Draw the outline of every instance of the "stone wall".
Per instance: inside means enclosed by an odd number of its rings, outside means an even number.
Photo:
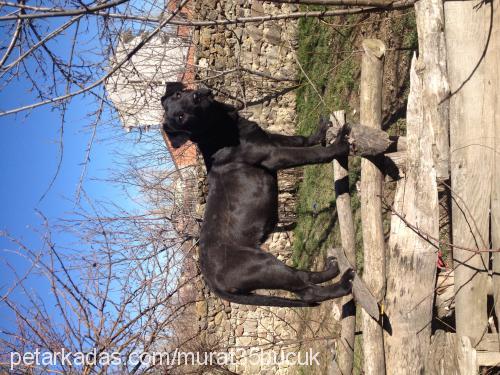
[[[193,42],[196,48],[195,61],[197,82],[212,88],[221,99],[242,107],[240,114],[258,123],[268,131],[284,134],[295,134],[295,95],[293,90],[296,86],[297,68],[295,54],[297,27],[297,21],[275,21],[256,24],[206,27],[194,31]],[[228,369],[239,374],[287,374],[291,371],[285,363],[277,365],[255,363],[255,353],[261,349],[267,353],[291,350],[297,351],[297,332],[301,331],[303,325],[295,309],[269,308],[231,304],[213,295],[199,277],[195,282],[199,291],[199,297],[196,303],[196,318],[201,340],[207,351],[234,351],[237,362]],[[290,258],[293,233],[287,229],[294,219],[295,205],[294,193],[299,175],[298,171],[289,171],[279,175],[280,223],[278,229],[263,246],[286,263]],[[230,18],[289,12],[296,9],[289,5],[279,6],[257,2],[241,0],[224,2],[206,1],[197,1],[193,11],[194,18],[205,19],[220,19],[225,15]],[[198,184],[201,192],[198,213],[202,215],[206,185],[202,176]]]

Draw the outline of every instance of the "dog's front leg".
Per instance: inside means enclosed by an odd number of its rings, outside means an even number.
[[[347,143],[338,143],[325,147],[321,146],[303,147],[280,147],[272,148],[267,156],[261,161],[261,165],[266,168],[272,170],[276,170],[290,168],[302,165],[324,163],[329,162],[336,158],[347,155],[349,151],[349,147]]]
[[[270,133],[268,135],[273,144],[277,146],[286,147],[304,147],[318,145],[320,144],[325,145],[326,141],[326,134],[328,129],[331,125],[330,121],[326,118],[322,117],[314,133],[307,137],[305,136],[293,136]]]
[[[315,145],[321,142],[311,143],[309,137],[301,136],[293,136],[277,134],[272,133],[268,133],[268,137],[275,146],[282,147],[305,147]]]
[[[264,167],[271,170],[275,170],[290,168],[302,165],[324,163],[329,162],[336,158],[347,156],[349,152],[349,144],[346,137],[350,129],[348,126],[343,126],[338,133],[334,143],[325,147],[321,146],[301,147],[272,147],[259,150],[265,153],[260,159],[260,164]]]

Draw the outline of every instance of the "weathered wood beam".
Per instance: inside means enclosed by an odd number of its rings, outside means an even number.
[[[478,344],[476,348],[479,351],[500,352],[500,345],[499,338],[497,333],[486,333]],[[500,360],[498,364],[500,365]]]
[[[450,152],[452,203],[452,229],[454,245],[469,248],[489,248],[490,224],[490,209],[492,205],[492,191],[494,186],[498,184],[498,177],[494,179],[495,143],[495,126],[499,126],[499,63],[498,52],[500,48],[500,10],[498,1],[489,2],[478,6],[471,1],[445,2],[445,26],[448,74],[451,92],[450,105]],[[487,295],[487,285],[489,254],[485,253],[473,254],[456,247],[452,250],[455,269],[455,283],[456,329],[458,335],[470,337],[473,346],[477,344],[488,324]],[[498,226],[492,233],[494,239]],[[494,219],[499,214],[492,214]]]
[[[348,141],[350,144],[350,155],[364,157],[370,160],[383,174],[388,175],[395,180],[401,178],[404,174],[406,162],[406,137],[400,137],[390,136],[384,131],[355,123],[348,123]],[[327,139],[331,142],[333,142],[341,128],[332,115],[330,117],[331,126],[328,130],[327,135]]]
[[[436,286],[435,309],[437,317],[440,318],[448,317],[452,315],[454,311],[454,272],[452,268],[448,270],[442,270],[438,273],[437,278]]]
[[[478,374],[480,366],[497,367],[500,363],[500,350],[497,334],[486,334],[479,345],[473,348],[470,339],[466,336],[458,337],[456,333],[446,332],[438,330],[432,338],[432,343],[425,359],[425,374],[452,375],[465,375]]]
[[[384,158],[383,159],[384,163],[383,168],[384,173],[389,176],[396,180],[403,177],[405,173],[406,169],[406,161],[407,155],[405,151],[400,152],[396,152],[384,154]]]
[[[473,346],[472,347],[471,340],[466,336],[457,337],[456,338],[456,348],[457,366],[455,370],[459,375],[464,375],[477,374],[478,370],[477,353]]]
[[[392,334],[386,334],[384,338],[387,372],[393,374],[409,374],[424,373],[424,360],[430,344],[437,256],[437,252],[434,246],[419,235],[406,223],[408,222],[435,238],[439,237],[438,197],[436,176],[432,151],[434,139],[434,133],[429,123],[424,122],[422,109],[426,104],[423,100],[423,82],[419,74],[419,61],[413,57],[410,72],[410,88],[407,111],[407,154],[405,178],[398,181],[394,200],[394,210],[401,215],[393,214],[391,218],[391,228],[388,253],[386,259],[387,287],[385,298],[385,307],[392,330]]]
[[[416,0],[392,1],[394,0],[268,0],[269,2],[287,4],[313,5],[336,6],[373,6],[385,8],[392,8],[395,6],[397,7],[403,5],[410,5],[414,4]]]
[[[422,67],[420,74],[422,78],[422,99],[425,104],[422,109],[424,122],[433,130],[434,138],[432,152],[437,179],[445,180],[449,179],[449,87],[446,64],[446,50],[444,30],[444,15],[443,0],[423,0],[415,3],[415,8],[419,47],[419,61]]]
[[[337,259],[345,257],[345,261],[342,259],[339,263],[349,263],[345,266],[354,268],[356,263],[355,256],[355,232],[354,223],[351,206],[351,201],[349,189],[348,158],[346,157],[341,160],[334,160],[333,163],[337,213],[340,231],[342,247],[345,252],[345,256],[343,250],[340,258],[337,254]],[[356,314],[356,307],[352,296],[348,296],[341,299],[342,313],[341,330],[337,353],[337,361],[338,369],[337,373],[342,374],[351,374],[353,369]],[[345,111],[335,111],[331,118],[333,124],[341,127],[346,124]]]
[[[350,145],[350,154],[363,157],[376,156],[385,153],[406,151],[406,137],[391,136],[386,132],[380,129],[356,123],[347,123],[348,130],[347,128],[348,141]],[[330,115],[330,121],[331,125],[327,133],[327,139],[336,138],[342,126],[335,120],[334,115]]]
[[[490,53],[487,57],[487,63],[493,70],[489,73],[492,75],[489,90],[496,90],[495,101],[492,106],[495,110],[494,139],[494,167],[492,179],[491,218],[491,237],[492,247],[496,249],[500,249],[500,158],[500,74],[499,70],[500,62],[500,39],[499,14],[500,10],[499,3],[497,0],[496,4],[489,4],[489,6],[494,6],[493,13],[496,17],[493,26],[492,34],[493,38],[491,48],[496,52],[496,56]],[[500,319],[500,254],[494,254],[492,263],[493,279],[493,295],[495,307],[495,312],[498,319]],[[497,328],[500,335],[500,327]],[[500,351],[500,347],[495,350]],[[496,66],[496,69],[492,68]]]
[[[500,364],[500,352],[496,352],[478,351],[476,349],[476,355],[477,367],[481,366],[488,367],[498,367]]]
[[[385,243],[382,218],[382,194],[383,174],[372,162],[366,159],[362,159],[361,166],[361,210],[364,258],[364,273],[363,278],[369,289],[378,301],[382,301],[385,294]],[[360,120],[364,125],[381,130],[382,120],[382,93],[384,57],[386,48],[382,41],[374,39],[365,39],[362,44],[364,52],[362,59],[360,98]],[[364,371],[366,375],[383,375],[386,371],[384,349],[383,333],[381,324],[373,319],[364,309],[362,313],[363,337]]]
[[[368,315],[376,321],[380,320],[380,308],[376,299],[362,279],[357,274],[353,282],[353,295],[355,302],[359,304]],[[355,269],[355,263],[351,263],[348,259],[345,250],[342,248],[329,249],[328,254],[336,256],[341,273],[349,268]]]
[[[457,368],[458,370],[458,363],[456,347],[457,347],[456,337],[455,333],[447,332],[438,329],[432,337],[431,345],[428,352],[424,358],[425,366],[425,374],[442,375],[458,375]]]

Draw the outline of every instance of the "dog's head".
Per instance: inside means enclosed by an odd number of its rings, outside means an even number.
[[[201,136],[205,133],[210,121],[210,111],[214,101],[211,90],[203,88],[195,90],[187,89],[181,82],[169,82],[166,87],[166,91],[161,100],[162,105],[165,110],[163,128],[174,148],[178,148],[188,140],[196,141]]]

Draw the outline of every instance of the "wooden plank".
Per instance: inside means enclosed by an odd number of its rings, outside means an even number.
[[[406,137],[390,137],[387,133],[382,130],[355,123],[348,123],[348,140],[350,144],[350,155],[355,156],[361,156],[367,158],[378,168],[385,174],[395,179],[401,178],[404,173],[406,154]],[[327,140],[332,144],[342,127],[332,114],[330,117],[331,126],[328,130],[327,135]]]
[[[345,268],[351,267],[355,270],[355,232],[349,192],[348,159],[346,156],[341,162],[333,160],[334,176],[334,183],[336,195],[336,205],[341,237],[342,247],[345,251],[339,250],[340,256],[337,255],[337,259],[345,257],[348,263]],[[341,332],[337,347],[337,352],[338,374],[351,374],[353,369],[356,314],[356,307],[352,296],[348,296],[341,299],[342,312],[343,318],[341,324]],[[346,122],[345,111],[337,111],[333,113],[333,123],[338,124],[341,128]],[[338,263],[345,263],[343,259]]]
[[[453,375],[457,374],[470,375],[477,375],[479,366],[500,366],[500,353],[498,345],[498,336],[495,334],[486,334],[479,345],[475,348],[472,347],[470,339],[464,335],[458,342],[456,333],[445,332],[439,329],[432,338],[432,342],[426,358],[425,373],[439,375]]]
[[[491,43],[491,48],[493,53],[488,54],[486,63],[490,66],[491,82],[490,90],[496,89],[496,103],[492,104],[495,110],[494,125],[494,131],[495,135],[494,144],[494,166],[492,182],[491,217],[491,240],[493,249],[500,249],[500,154],[500,72],[498,68],[500,64],[500,29],[498,20],[493,26],[493,30],[496,34],[492,34]],[[492,264],[493,276],[493,289],[492,294],[494,299],[496,316],[500,320],[500,253],[492,254],[493,258]],[[498,15],[500,11],[500,6],[498,0],[494,5],[494,14]],[[500,326],[496,329],[500,334]]]
[[[384,165],[383,167],[384,173],[395,180],[403,177],[405,173],[406,169],[406,158],[407,156],[405,151],[400,152],[396,152],[384,154],[384,160],[383,158]]]
[[[409,227],[401,218],[433,237],[437,238],[439,234],[438,199],[436,176],[432,151],[434,138],[433,130],[428,123],[424,123],[422,107],[426,105],[421,94],[423,82],[419,74],[419,63],[415,56],[411,62],[410,81],[410,90],[407,111],[407,164],[405,178],[398,181],[394,200],[394,209],[399,215],[393,214],[391,218],[391,228],[388,254],[386,259],[387,285],[385,300],[385,306],[392,330],[392,334],[386,333],[384,337],[387,372],[395,374],[410,374],[423,373],[424,359],[429,349],[430,342],[434,292],[436,273],[437,252],[434,246]]]
[[[443,27],[444,23],[443,0],[422,0],[415,3],[415,8],[419,47],[419,60],[423,68],[421,72],[422,82],[422,99],[425,104],[422,109],[423,121],[434,132],[434,137],[432,150],[437,179],[447,180],[449,176],[449,104],[448,100],[449,92],[449,86],[447,77],[445,36]]]
[[[496,367],[500,366],[500,352],[481,352],[477,351],[476,356],[477,366],[487,366]]]
[[[477,359],[477,355],[476,350],[472,347],[470,338],[466,336],[461,336],[457,341],[456,345],[457,345],[456,351],[457,355],[457,366],[456,370],[459,375],[476,375],[478,372]]]
[[[436,375],[454,375],[458,374],[467,375],[474,375],[478,374],[479,366],[500,366],[500,352],[498,349],[498,338],[496,334],[488,334],[484,336],[482,342],[475,348],[472,347],[470,339],[465,336],[458,340],[456,333],[445,332],[439,329],[432,338],[432,343],[425,361],[425,373]]]
[[[350,155],[361,156],[363,157],[374,156],[387,152],[406,151],[406,141],[405,137],[389,136],[388,133],[380,129],[356,123],[348,123],[348,140],[350,144]],[[345,123],[341,125],[335,118],[335,115],[331,115],[330,118],[331,126],[328,130],[327,135],[328,138],[335,138],[342,127]]]
[[[425,359],[425,374],[440,375],[457,375],[458,362],[456,352],[456,337],[455,333],[445,332],[442,330],[438,330],[432,338],[431,345]]]
[[[500,345],[499,341],[498,334],[494,333],[489,333],[484,335],[481,340],[478,344],[476,348],[479,351],[481,351],[500,352]]]
[[[380,309],[377,301],[367,286],[361,278],[357,274],[353,281],[353,294],[355,302],[359,304],[368,315],[370,315],[377,322],[380,318]],[[343,248],[336,248],[331,250],[331,254],[334,254],[337,258],[339,266],[341,273],[349,268],[355,269],[355,264],[351,263],[347,258],[347,254]]]
[[[381,200],[383,176],[379,169],[370,161],[363,159],[361,163],[361,210],[364,256],[364,272],[363,279],[378,301],[383,299],[385,292],[385,244],[382,219],[382,204]],[[360,98],[360,119],[362,124],[374,128],[381,129],[382,119],[382,99],[383,67],[385,51],[385,46],[382,41],[374,39],[365,39],[362,44],[364,52],[362,59]],[[381,325],[363,310],[362,315],[363,337],[364,372],[368,375],[384,375],[386,370],[385,365],[383,334]]]
[[[492,193],[492,187],[498,180],[493,180],[494,140],[494,124],[498,115],[498,85],[494,84],[498,73],[498,66],[491,63],[492,55],[498,54],[498,46],[500,15],[498,8],[498,0],[477,6],[474,2],[445,2],[445,22],[446,44],[448,55],[448,76],[452,95],[450,99],[450,151],[452,198],[452,222],[453,242],[456,246],[453,251],[454,264],[458,267],[455,271],[455,282],[456,326],[457,334],[470,337],[474,346],[487,326],[487,283],[488,253],[474,254],[458,247],[489,249],[490,208]]]
[[[454,288],[454,273],[452,269],[447,270],[440,270],[437,276],[436,289],[435,306],[435,310],[438,318],[448,317],[452,315],[454,311],[454,295],[455,297]]]

